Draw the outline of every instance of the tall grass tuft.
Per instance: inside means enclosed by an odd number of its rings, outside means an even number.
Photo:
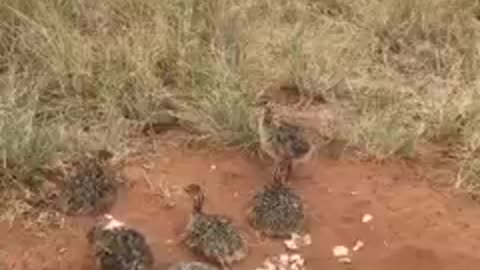
[[[454,144],[466,152],[463,156],[472,156],[480,130],[478,98],[478,55],[479,4],[475,1],[431,0],[380,1],[370,0],[352,1],[338,0],[228,1],[166,0],[45,1],[5,0],[0,4],[0,124],[1,184],[3,188],[21,185],[32,185],[32,174],[55,157],[105,147],[115,151],[125,148],[131,126],[162,121],[166,114],[178,118],[180,124],[212,142],[251,148],[258,144],[254,123],[255,112],[252,105],[258,91],[287,83],[296,86],[299,94],[308,98],[321,96],[345,114],[337,124],[339,130],[336,134],[374,157],[384,158],[396,155],[413,156],[419,144],[429,142],[447,146]]]

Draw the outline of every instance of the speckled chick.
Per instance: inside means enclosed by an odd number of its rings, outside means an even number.
[[[205,197],[203,190],[198,184],[192,184],[185,187],[185,191],[193,198],[193,211],[185,231],[182,236],[182,240],[188,248],[197,254],[201,255],[210,260],[221,265],[223,269],[231,269],[232,264],[245,258],[248,252],[246,240],[234,226],[229,218],[223,215],[209,214],[203,212],[203,208]]]
[[[70,215],[91,214],[95,215],[107,212],[113,205],[116,200],[118,192],[118,183],[114,174],[108,164],[96,158],[91,157],[87,157],[78,163],[73,172],[66,178],[64,190],[60,198],[60,206],[63,211]]]
[[[88,242],[93,251],[97,267],[101,270],[154,270],[154,259],[153,254],[143,234],[132,228],[127,227],[124,223],[117,220],[109,215],[105,215],[100,221],[91,228],[87,234]]]
[[[306,137],[303,129],[299,126],[289,123],[278,118],[273,112],[272,105],[267,101],[262,101],[258,103],[261,105],[261,111],[258,120],[258,130],[260,139],[261,149],[265,152],[276,162],[286,159],[290,159],[295,166],[306,161],[311,158],[313,151],[313,147]]]
[[[286,160],[284,165],[282,160],[279,164],[279,168],[274,175],[273,183],[268,184],[263,190],[257,192],[250,203],[247,216],[251,226],[264,235],[271,237],[285,238],[290,237],[292,233],[303,233],[305,230],[305,219],[303,203],[299,196],[285,184],[286,177],[282,175],[289,169],[280,169],[289,164]]]

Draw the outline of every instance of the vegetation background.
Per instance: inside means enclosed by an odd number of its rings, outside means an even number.
[[[259,91],[274,89],[289,91],[307,100],[322,99],[340,115],[335,122],[335,131],[328,134],[329,140],[341,140],[368,156],[381,159],[397,156],[414,157],[426,147],[440,147],[455,159],[458,170],[457,186],[473,192],[479,187],[480,162],[478,151],[480,144],[479,53],[480,3],[475,0],[274,0],[258,1],[213,0],[209,1],[187,0],[106,0],[102,1],[56,0],[3,0],[0,6],[0,188],[5,195],[20,189],[35,193],[46,178],[39,172],[53,160],[97,149],[108,149],[116,153],[128,154],[135,131],[146,125],[178,124],[210,143],[254,149],[258,140],[253,119],[255,114],[252,104]],[[297,109],[285,104],[284,110],[314,112],[322,105],[317,102]]]

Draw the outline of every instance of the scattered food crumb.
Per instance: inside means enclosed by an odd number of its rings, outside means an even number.
[[[308,246],[312,244],[312,240],[310,235],[308,234],[302,235],[304,236],[294,233],[293,232],[290,239],[284,241],[285,246],[290,250],[296,250],[304,246]]]
[[[348,256],[349,254],[349,249],[347,247],[343,246],[335,246],[333,249],[333,253],[335,257],[341,257]]]
[[[284,243],[287,248],[287,249],[292,250],[297,250],[299,248],[297,244],[296,244],[294,240],[290,239],[289,240],[285,240]]]
[[[306,234],[303,238],[303,242],[304,246],[308,246],[312,244],[312,239],[310,235],[311,234]]]
[[[305,262],[303,258],[300,254],[292,254],[290,257],[290,262],[292,263],[296,263],[300,265],[304,265],[304,261]]]
[[[269,257],[263,262],[263,266],[255,268],[255,270],[305,270],[305,261],[303,257],[299,254],[288,254],[284,253],[276,256]]]
[[[171,209],[169,208],[174,208],[176,205],[176,203],[172,201],[166,201],[168,202],[164,202],[163,206],[166,208]]]
[[[369,214],[365,214],[362,218],[362,222],[365,223],[366,223],[370,222],[373,218],[373,216]]]
[[[337,260],[337,262],[344,264],[350,264],[351,262],[351,258],[349,257],[350,253],[349,249],[347,247],[343,246],[335,246],[332,251],[333,251],[333,254]]]
[[[275,270],[276,268],[276,267],[270,259],[266,259],[263,265],[264,265],[265,268],[262,269],[271,270]]]
[[[279,258],[279,261],[281,265],[288,265],[289,261],[289,255],[287,254],[281,254]]]
[[[350,258],[348,257],[341,257],[343,258],[339,258],[338,261],[339,263],[346,264],[350,264],[352,262]]]
[[[122,222],[116,219],[111,215],[109,214],[105,214],[104,217],[109,221],[104,227],[105,230],[112,230],[112,229],[125,226],[126,225]]]
[[[362,247],[363,249],[364,243],[365,242],[358,240],[357,240],[354,247],[352,249],[353,251],[357,251],[361,249]]]

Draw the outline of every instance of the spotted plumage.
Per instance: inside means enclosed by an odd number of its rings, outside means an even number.
[[[105,216],[102,220],[93,226],[87,234],[88,242],[92,250],[98,270],[154,270],[154,259],[152,251],[143,234],[133,228],[128,227],[123,223],[110,216]]]
[[[297,165],[305,162],[310,159],[314,151],[314,147],[306,137],[303,129],[299,126],[287,122],[280,119],[274,114],[272,106],[267,100],[259,103],[261,106],[261,111],[258,120],[258,130],[261,149],[273,159],[276,167],[281,166],[278,164],[287,160],[291,163],[289,170],[292,171]]]
[[[248,213],[248,219],[251,226],[261,233],[267,236],[285,238],[290,237],[292,233],[303,233],[305,230],[305,219],[303,203],[299,196],[285,184],[284,177],[276,177],[273,183],[267,185],[261,190],[256,193],[250,203]]]
[[[273,159],[278,160],[285,158],[289,158],[293,160],[301,160],[306,158],[312,152],[312,147],[309,141],[307,140],[301,127],[276,118],[270,104],[267,103],[262,109],[262,111],[258,121],[259,132],[261,144],[263,148]]]
[[[83,214],[100,214],[108,211],[113,205],[117,197],[118,189],[118,182],[114,174],[108,165],[96,158],[88,157],[79,162],[74,168],[73,172],[66,177],[65,186],[60,198],[60,206],[62,210],[68,214],[74,215]]]
[[[182,240],[188,248],[195,253],[221,265],[223,269],[230,269],[232,264],[245,258],[248,252],[247,244],[244,238],[236,228],[228,217],[222,215],[203,213],[203,206],[205,199],[204,193],[200,186],[193,184],[185,188],[186,192],[193,198],[193,213],[191,214],[189,222],[183,235]]]

